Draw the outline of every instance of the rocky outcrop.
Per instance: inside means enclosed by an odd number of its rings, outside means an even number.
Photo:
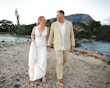
[[[87,56],[94,57],[98,59],[100,59],[106,62],[109,62],[110,58],[102,55],[103,54],[96,53],[95,51],[91,51],[86,49],[80,49],[79,52],[79,54],[86,54]]]

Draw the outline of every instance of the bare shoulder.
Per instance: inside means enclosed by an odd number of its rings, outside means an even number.
[[[35,29],[37,27],[35,26],[32,28]]]
[[[44,27],[48,30],[50,28],[46,26]]]
[[[49,31],[49,27],[45,26],[47,30],[48,31]]]
[[[37,26],[34,26],[33,29],[34,32]]]

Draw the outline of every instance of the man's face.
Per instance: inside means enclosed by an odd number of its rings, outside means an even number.
[[[59,21],[63,18],[63,14],[58,12],[57,11],[56,17],[57,21]]]

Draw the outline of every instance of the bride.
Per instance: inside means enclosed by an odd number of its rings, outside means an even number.
[[[39,79],[42,79],[42,82],[46,82],[46,78],[45,77],[46,73],[47,59],[47,48],[46,46],[48,38],[49,33],[49,29],[45,26],[46,21],[44,16],[39,16],[38,21],[38,26],[35,26],[32,31],[31,36],[32,41],[30,46],[29,55],[29,59],[28,63],[29,69],[28,73],[29,71],[29,76],[31,81],[35,81]]]

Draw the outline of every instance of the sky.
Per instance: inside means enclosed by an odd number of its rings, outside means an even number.
[[[57,10],[64,10],[65,14],[65,15],[78,14],[82,13],[87,14],[89,14],[94,20],[98,21],[102,21],[104,23],[105,21],[105,23],[109,22],[110,24],[110,0],[0,0],[0,20],[5,19],[11,21],[15,24],[17,23],[15,13],[15,9],[17,9],[20,17],[20,24],[31,24],[37,22],[37,18],[42,15],[45,16],[46,19],[52,18],[56,17],[56,14]]]

